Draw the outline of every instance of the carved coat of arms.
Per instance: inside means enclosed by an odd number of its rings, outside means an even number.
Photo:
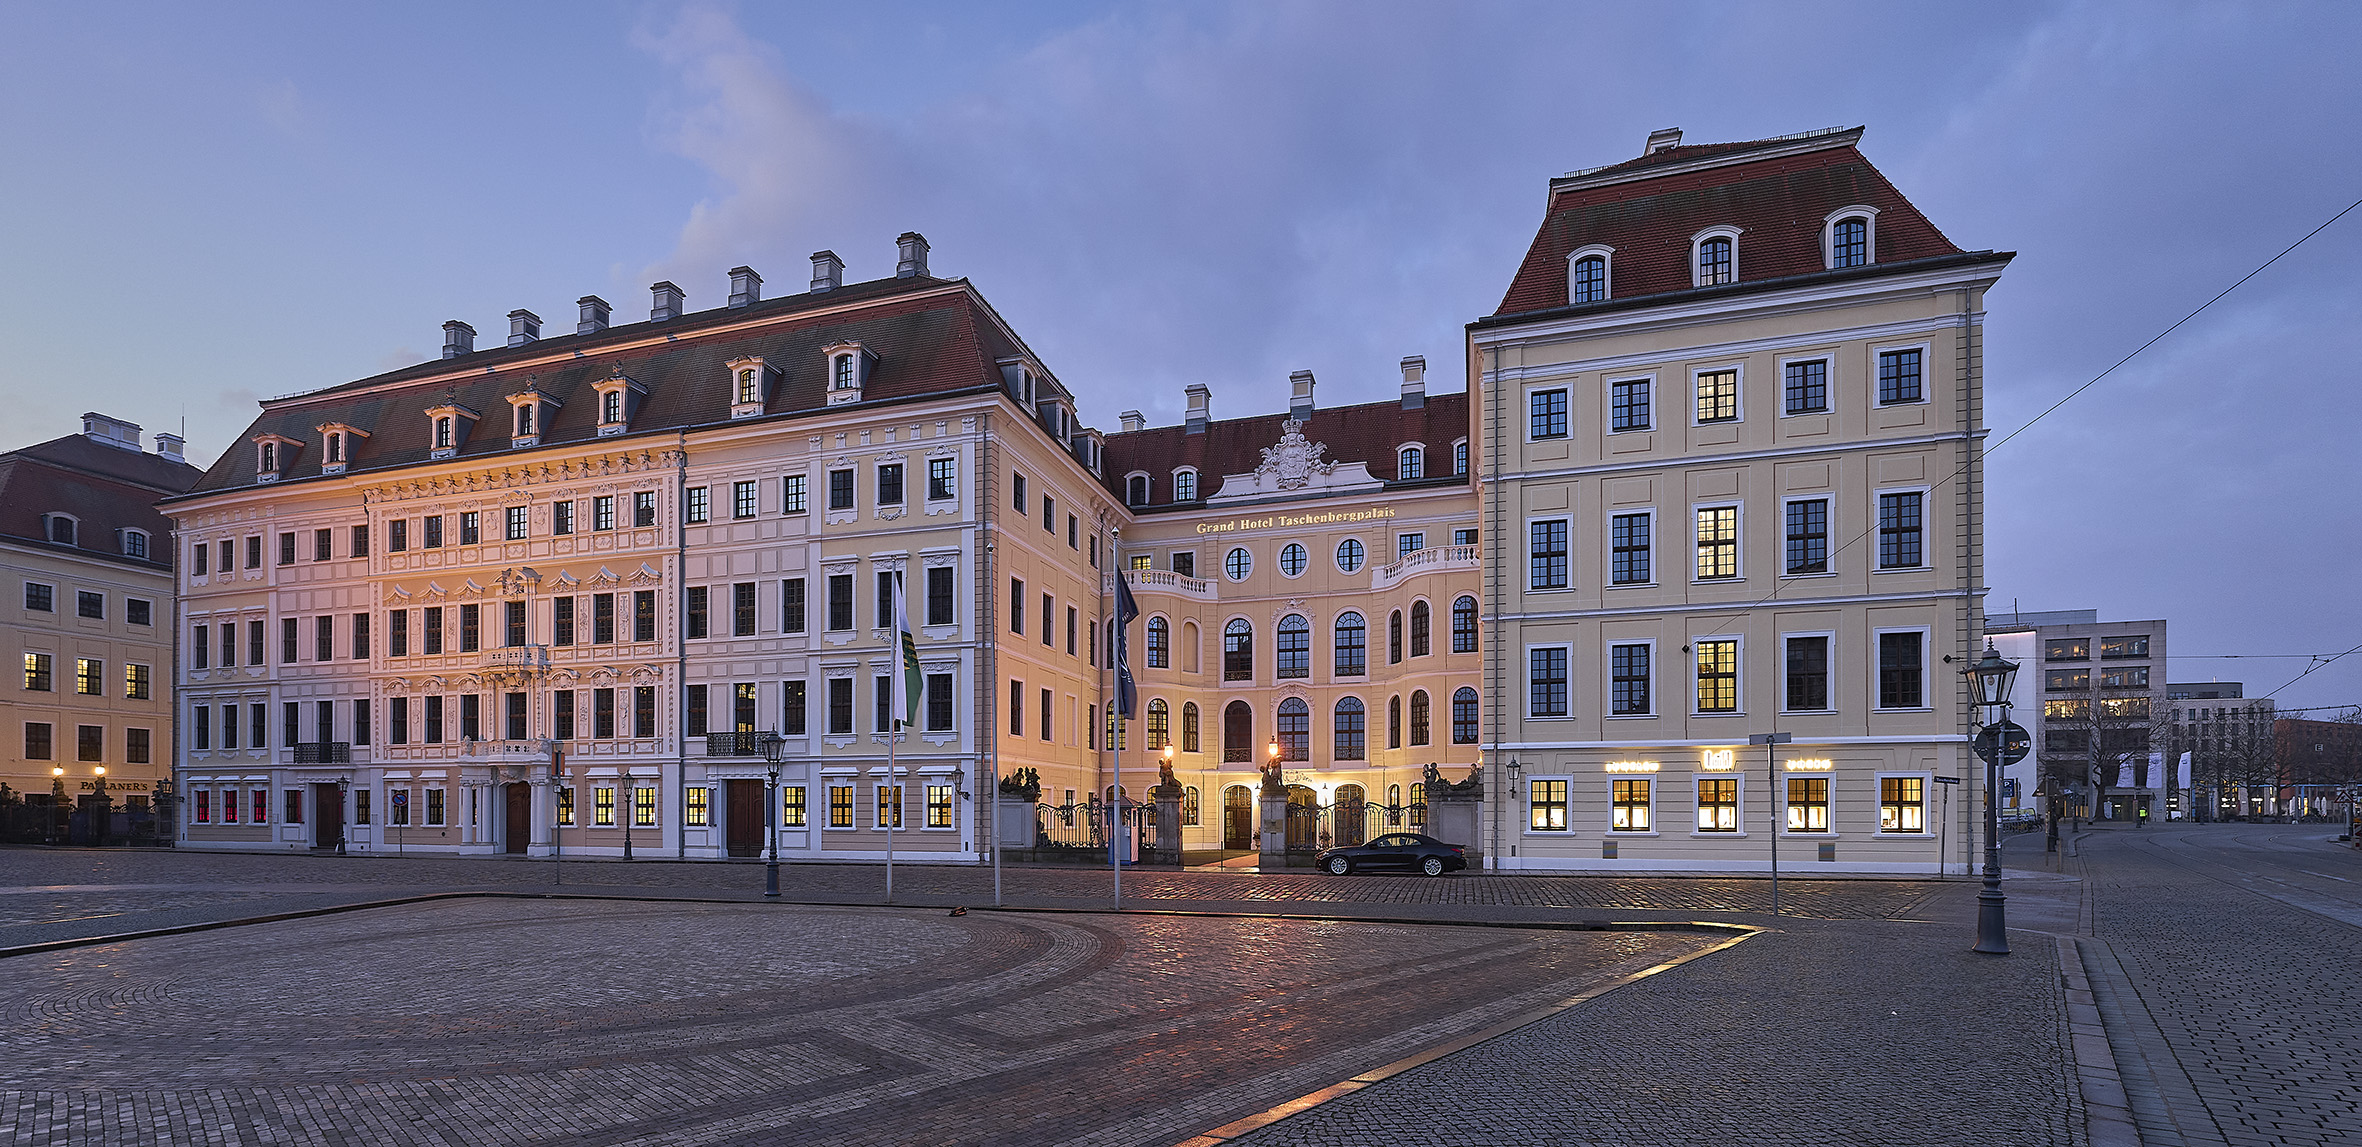
[[[1258,479],[1269,478],[1274,480],[1278,489],[1291,490],[1307,486],[1313,477],[1330,475],[1338,464],[1321,459],[1326,449],[1325,444],[1310,443],[1303,434],[1304,421],[1292,418],[1283,422],[1283,435],[1276,445],[1262,449],[1262,461],[1255,473]]]

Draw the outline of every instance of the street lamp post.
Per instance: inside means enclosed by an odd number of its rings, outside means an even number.
[[[53,803],[50,817],[49,836],[51,845],[61,844],[59,826],[61,821],[69,817],[68,797],[64,779],[65,768],[56,765],[53,769]]]
[[[619,772],[619,783],[621,787],[622,807],[620,811],[624,829],[623,859],[628,862],[633,860],[633,847],[632,830],[636,815],[636,796],[629,767],[625,766]]]
[[[339,777],[337,784],[340,809],[338,819],[338,834],[336,842],[336,856],[348,856],[347,845],[349,834],[350,810],[350,777]]]
[[[778,810],[778,789],[785,744],[784,736],[775,731],[768,731],[761,735],[759,743],[768,767],[769,789],[766,801],[765,825],[769,839],[769,854],[767,863],[765,896],[770,898],[780,897],[777,827],[774,819]]]
[[[93,844],[102,847],[106,845],[111,819],[111,805],[106,782],[106,768],[102,765],[94,768],[93,833]]]
[[[1985,954],[2005,955],[2010,951],[2006,935],[2005,898],[2001,887],[1998,818],[1996,793],[2002,760],[2009,747],[2009,696],[2019,666],[2001,657],[1989,642],[1980,660],[1963,672],[1969,677],[1982,724],[1977,747],[1986,764],[1985,809],[1985,854],[1983,886],[1978,896],[1977,939],[1972,951]]]

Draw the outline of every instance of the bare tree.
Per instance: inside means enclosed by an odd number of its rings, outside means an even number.
[[[2131,765],[2137,784],[2148,765],[2153,744],[2171,743],[2170,718],[2148,690],[2101,689],[2095,681],[2076,693],[2048,692],[2045,701],[2045,732],[2039,759],[2045,780],[2054,795],[2063,793],[2068,785],[2089,785],[2095,807],[2105,801],[2108,789],[2118,786],[2124,768]]]

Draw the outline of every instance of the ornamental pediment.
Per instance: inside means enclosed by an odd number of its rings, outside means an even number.
[[[1283,422],[1280,441],[1262,450],[1262,463],[1251,473],[1226,475],[1220,489],[1208,499],[1208,503],[1287,496],[1320,496],[1381,490],[1384,484],[1368,472],[1367,462],[1338,462],[1325,459],[1326,445],[1309,441],[1303,433],[1304,421],[1292,418]]]

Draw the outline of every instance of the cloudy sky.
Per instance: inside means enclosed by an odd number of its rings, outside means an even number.
[[[753,264],[780,294],[799,289],[812,250],[834,248],[856,279],[890,274],[899,231],[929,235],[936,274],[971,277],[1106,427],[1129,406],[1172,422],[1192,381],[1211,385],[1218,416],[1279,409],[1290,370],[1315,370],[1324,405],[1390,396],[1402,355],[1424,354],[1449,381],[1466,322],[1493,310],[1537,224],[1550,175],[1636,156],[1649,129],[1680,125],[1693,143],[1867,124],[1863,150],[1961,246],[2021,253],[1989,301],[1989,416],[1998,440],[2362,196],[2362,4],[1975,4],[765,4],[692,6],[580,1],[548,4],[0,4],[0,440],[11,446],[68,432],[87,408],[187,432],[194,459],[209,462],[252,417],[256,399],[337,383],[435,355],[444,319],[465,318],[495,344],[518,306],[570,330],[577,296],[596,292],[633,314],[659,277],[682,283],[696,309],[725,301],[727,267]],[[2264,693],[2362,641],[2355,458],[2362,450],[2362,211],[2355,212],[1994,454],[1989,500],[1992,609],[2095,608],[2113,619],[2169,618],[2176,680],[2239,680]],[[2284,706],[2362,704],[2362,652],[2279,691]]]

